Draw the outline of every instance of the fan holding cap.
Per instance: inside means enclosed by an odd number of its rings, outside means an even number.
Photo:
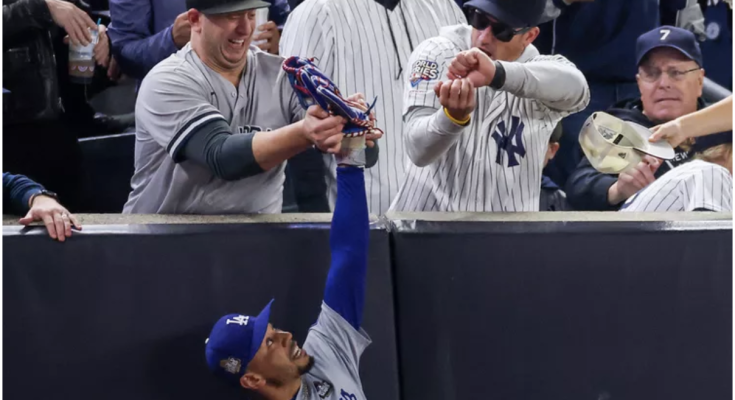
[[[588,152],[595,149],[595,144],[581,142],[582,150],[588,157],[583,157],[575,171],[569,177],[564,188],[570,203],[576,210],[597,211],[617,211],[627,199],[649,185],[674,168],[692,159],[692,151],[686,144],[675,147],[673,156],[646,150],[650,145],[648,129],[705,108],[707,104],[701,99],[704,80],[704,71],[701,51],[696,37],[690,31],[670,26],[661,26],[643,34],[637,39],[636,56],[638,69],[637,80],[641,98],[626,100],[612,106],[604,113],[627,122],[629,126],[636,128],[649,144],[639,143],[636,150],[631,142],[627,143],[627,161],[617,160],[620,166],[606,164],[601,167],[600,153],[595,154],[590,160]],[[600,136],[589,135],[592,125],[585,124],[586,133],[585,140],[594,140]],[[595,124],[604,126],[610,119],[604,118]],[[599,146],[607,146],[609,142],[599,142]],[[606,162],[613,162],[616,158],[608,158]],[[633,132],[628,129],[622,135]],[[579,141],[585,133],[581,131]],[[662,141],[655,146],[666,144]],[[630,134],[627,138],[636,138]]]
[[[367,334],[361,327],[365,293],[369,228],[367,201],[363,167],[341,166],[337,169],[338,193],[332,223],[330,241],[332,256],[331,267],[327,278],[321,312],[316,323],[312,326],[302,348],[289,333],[276,329],[269,323],[272,299],[257,316],[230,314],[222,317],[216,322],[206,343],[205,355],[208,366],[216,375],[233,384],[255,392],[269,400],[326,400],[365,399],[359,374],[359,362],[361,355],[371,341]]]
[[[608,174],[619,174],[634,168],[641,163],[646,155],[663,160],[672,160],[675,156],[674,149],[666,142],[653,142],[649,141],[651,134],[650,130],[636,123],[625,121],[603,112],[596,112],[591,115],[583,126],[579,136],[580,145],[588,160],[596,170]]]

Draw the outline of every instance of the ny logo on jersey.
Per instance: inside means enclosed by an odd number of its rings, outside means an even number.
[[[343,389],[341,389],[341,395],[340,400],[357,400],[357,397],[353,394],[348,393]]]
[[[247,325],[249,321],[249,317],[247,316],[240,315],[232,319],[227,319],[225,324],[229,325],[230,323],[237,324],[241,326],[245,326]]]
[[[524,126],[519,117],[513,116],[510,130],[506,129],[505,121],[500,121],[497,125],[496,130],[492,133],[492,137],[496,142],[497,148],[496,163],[502,165],[501,156],[504,150],[508,156],[508,167],[518,166],[519,162],[516,156],[525,157],[526,153],[522,138]]]
[[[253,125],[247,125],[243,126],[238,126],[237,131],[240,134],[254,133],[266,131],[266,132],[270,132],[272,130],[271,128],[267,128],[263,129],[262,127]]]

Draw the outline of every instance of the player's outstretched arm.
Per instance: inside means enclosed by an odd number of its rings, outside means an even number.
[[[331,265],[325,288],[324,301],[328,306],[338,313],[356,329],[360,330],[364,303],[366,280],[367,258],[369,235],[369,221],[363,169],[358,167],[340,166],[337,170],[337,179],[338,189],[330,236],[331,258]]]

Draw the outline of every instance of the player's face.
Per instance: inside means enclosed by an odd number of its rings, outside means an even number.
[[[260,348],[253,359],[248,365],[248,372],[257,374],[265,380],[265,384],[279,387],[298,379],[310,370],[314,362],[313,358],[300,348],[289,332],[285,332],[274,328],[269,324],[267,331]]]
[[[255,10],[213,15],[202,18],[201,33],[205,51],[210,59],[221,68],[229,70],[242,67],[245,63],[247,52],[253,36],[255,25]]]
[[[660,48],[652,50],[639,67],[637,79],[644,111],[647,117],[656,123],[667,122],[697,110],[697,100],[702,94],[704,75],[704,70],[700,69],[697,63],[689,59],[679,51],[671,48]]]
[[[492,32],[506,31],[511,28],[501,29],[497,28],[498,24],[502,24],[493,17],[486,14],[478,14],[474,16],[470,16],[473,21],[472,46],[478,48],[487,54],[492,60],[510,61],[514,61],[518,59],[529,44],[533,42],[540,32],[538,28],[536,27],[518,34],[513,35],[509,41],[503,41],[498,38],[504,33],[497,36]],[[484,22],[479,20],[485,18]],[[496,24],[494,29],[492,24]]]

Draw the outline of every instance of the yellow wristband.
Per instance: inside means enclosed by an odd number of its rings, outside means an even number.
[[[445,107],[443,107],[444,112],[447,117],[454,123],[458,125],[465,126],[470,122],[472,116],[468,116],[465,120],[462,121],[458,120],[451,116]]]

